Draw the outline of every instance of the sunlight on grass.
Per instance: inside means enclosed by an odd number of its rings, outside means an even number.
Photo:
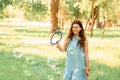
[[[120,59],[116,58],[113,54],[110,53],[106,54],[107,53],[100,51],[102,52],[98,51],[100,52],[95,52],[91,54],[90,53],[90,58],[91,60],[95,60],[99,61],[99,62],[107,65],[111,67],[114,67],[120,65],[119,61],[120,63]]]
[[[118,47],[119,40],[113,41],[116,39],[111,39],[107,40],[109,39],[105,39],[101,40],[103,39],[88,38],[89,40],[88,39],[89,43],[89,51],[90,59],[92,60],[96,60],[111,67],[114,67],[120,65],[119,61],[120,63],[120,59],[116,57],[117,53],[118,55],[120,51],[117,47]]]
[[[0,30],[1,28],[0,34],[10,34],[8,35],[12,34],[15,34],[16,33],[13,29],[6,27],[1,27]]]
[[[46,27],[12,27],[8,26],[10,27],[0,27],[1,31],[0,32],[0,60],[1,60],[0,64],[1,69],[0,70],[0,76],[4,76],[2,77],[0,77],[0,80],[15,80],[19,79],[24,80],[61,80],[61,77],[62,79],[64,69],[66,57],[66,53],[62,53],[54,46],[50,44],[50,38],[49,29]],[[114,29],[110,28],[112,29],[107,29],[105,33],[105,38],[102,40],[100,37],[101,30],[100,29],[96,29],[94,32],[94,34],[93,38],[90,38],[89,35],[91,33],[87,33],[88,40],[89,44],[90,67],[91,68],[90,72],[91,72],[90,80],[116,80],[120,78],[118,74],[120,73],[119,67],[120,65],[120,51],[119,46],[120,48],[119,40],[120,42],[120,35],[119,37],[120,30],[119,28],[115,29]],[[62,41],[61,42],[62,44],[66,32],[64,32]]]
[[[27,47],[28,48],[22,47],[20,47],[16,49],[18,50],[18,51],[25,54],[31,54],[40,56],[45,57],[56,58],[60,58],[65,56],[65,53],[60,53],[59,51],[54,49],[55,48],[48,48],[51,50],[48,51],[45,47],[39,48]]]

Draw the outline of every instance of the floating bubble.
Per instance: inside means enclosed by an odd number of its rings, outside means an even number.
[[[52,58],[48,58],[47,62],[53,64],[53,63],[57,63],[57,60],[56,60]]]
[[[49,67],[54,68],[56,67],[56,64],[48,64]]]
[[[11,44],[8,45],[9,48],[13,48],[13,45]]]
[[[57,64],[58,64],[56,60],[51,58],[48,58],[47,63],[48,66],[52,68],[55,68]]]
[[[23,57],[23,54],[22,53],[18,53],[13,55],[15,56],[13,57],[19,58]]]
[[[61,74],[61,72],[59,68],[54,68],[54,72],[57,74]]]
[[[14,71],[16,70],[16,67],[14,66],[10,66],[10,69]]]
[[[18,51],[18,49],[16,47],[13,51],[13,53],[17,53]]]
[[[104,76],[106,74],[102,71],[97,72],[100,74],[98,75]]]
[[[48,80],[54,80],[54,79],[52,75],[48,75],[47,78],[48,76]]]
[[[26,57],[25,61],[26,59],[26,63],[31,65],[35,63],[34,58],[35,57]]]
[[[17,58],[19,58],[23,57],[23,54],[19,52],[15,49],[13,51],[13,56]]]
[[[25,70],[24,70],[24,75],[29,76],[33,75],[29,72],[31,71]]]

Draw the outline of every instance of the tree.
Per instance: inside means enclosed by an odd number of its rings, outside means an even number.
[[[68,6],[69,12],[69,16],[67,16],[71,19],[79,19],[81,15],[80,14],[80,6],[79,8],[80,4],[80,1],[78,0],[67,0],[66,3],[67,3],[69,7]]]
[[[61,28],[59,29],[64,29],[65,21],[68,19],[67,14],[69,13],[68,6],[66,3],[66,1],[62,0],[60,0],[59,5],[59,10],[58,19],[59,17],[58,21],[59,25],[57,25]]]
[[[59,0],[51,0],[50,7],[51,5],[51,28],[50,33],[52,33],[56,30],[58,29],[58,10],[59,4]]]
[[[1,19],[7,16],[8,15],[5,15],[3,11],[5,7],[9,6],[7,5],[12,5],[12,0],[0,0],[0,19]]]
[[[96,19],[97,19],[100,6],[100,4],[96,6],[94,5],[95,1],[96,0],[92,0],[92,11],[91,20],[90,24],[89,29],[91,32],[91,38],[93,35],[93,27]],[[94,8],[94,6],[95,6],[95,7]]]
[[[45,19],[45,17],[47,13],[48,8],[47,7],[45,4],[43,4],[41,0],[34,0],[31,1],[29,0],[24,1],[24,0],[19,1],[21,0],[15,2],[16,5],[15,6],[20,8],[20,9],[24,11],[24,16],[27,20],[34,21],[43,21],[41,20]]]

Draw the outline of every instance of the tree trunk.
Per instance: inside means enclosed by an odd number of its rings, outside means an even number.
[[[90,18],[88,18],[86,22],[85,29],[86,30],[87,30],[88,24],[90,20]]]
[[[89,28],[89,31],[91,31],[91,38],[93,35],[93,29],[96,18],[97,20],[99,10],[100,4],[94,8],[94,2],[96,1],[92,0],[92,15],[91,24]]]
[[[111,27],[109,18],[108,14],[109,14],[107,2],[106,1],[105,7],[106,5],[106,23],[107,21],[106,25],[107,27]]]
[[[103,25],[102,36],[101,36],[103,40],[104,36],[105,28],[110,26],[109,25],[108,22],[109,24],[108,13],[108,9],[107,2],[105,3],[106,11],[106,17],[104,17],[104,24]],[[103,14],[103,16],[104,16],[104,15]]]
[[[100,19],[99,16],[99,9],[98,11],[98,16],[96,22],[96,28],[101,28],[102,26],[99,19]]]
[[[95,21],[96,18],[92,18],[91,26],[90,28],[91,34],[91,38],[93,35],[93,28]]]
[[[104,34],[105,30],[106,22],[104,22],[102,32],[102,40],[104,38]]]
[[[92,19],[94,15],[94,6],[95,0],[92,0],[92,4],[91,11],[92,9],[91,16],[88,29],[90,32],[92,28],[91,29],[92,25],[92,21],[94,21]]]
[[[50,7],[51,5],[51,28],[50,33],[52,33],[58,29],[58,12],[59,0],[51,0]]]

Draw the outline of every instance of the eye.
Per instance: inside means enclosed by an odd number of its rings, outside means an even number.
[[[77,28],[79,27],[74,27]]]
[[[76,27],[71,27],[74,28]]]

